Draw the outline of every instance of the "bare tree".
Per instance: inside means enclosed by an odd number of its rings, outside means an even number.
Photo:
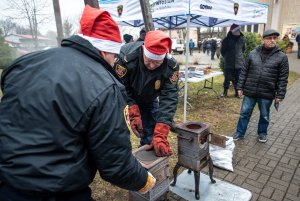
[[[30,30],[34,43],[35,47],[38,47],[37,39],[38,35],[38,27],[43,23],[44,23],[49,20],[49,14],[45,13],[45,9],[49,6],[47,0],[11,0],[7,2],[9,8],[7,8],[15,13],[15,16],[11,18],[17,20],[19,19],[21,20],[25,19],[28,23],[28,26]]]
[[[68,19],[65,19],[63,25],[63,29],[64,37],[66,38],[72,35],[73,27],[73,26],[69,21]]]
[[[8,18],[1,20],[0,21],[0,26],[3,32],[3,35],[4,37],[12,33],[13,33],[14,30],[16,26],[16,24],[12,22],[12,20]]]

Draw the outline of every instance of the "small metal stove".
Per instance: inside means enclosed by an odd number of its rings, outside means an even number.
[[[154,187],[147,193],[145,194],[141,194],[138,192],[133,191],[129,191],[129,200],[132,201],[149,201],[166,200],[169,189],[169,157],[158,157],[156,156],[154,150],[148,151],[145,150],[145,146],[142,146],[133,152],[134,155],[142,165],[144,167],[156,178],[156,183]]]
[[[199,190],[200,178],[200,170],[208,164],[209,166],[209,174],[211,182],[216,183],[212,176],[213,174],[213,164],[209,154],[209,126],[206,124],[198,122],[187,122],[189,123],[184,123],[176,125],[176,130],[178,134],[177,138],[178,140],[178,161],[173,171],[174,180],[171,185],[174,186],[176,185],[177,177],[177,172],[181,166],[189,169],[188,173],[194,172],[195,184],[195,197],[198,201],[200,198]]]

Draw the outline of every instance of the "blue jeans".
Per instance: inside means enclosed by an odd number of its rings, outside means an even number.
[[[273,100],[260,98],[254,98],[246,96],[244,96],[241,108],[240,115],[236,131],[239,136],[244,136],[250,119],[255,105],[258,103],[260,114],[258,125],[258,129],[257,131],[258,135],[267,135],[267,130],[270,120],[269,116],[270,110],[271,105]]]
[[[156,98],[153,102],[146,104],[139,104],[138,103],[141,114],[143,129],[143,134],[141,138],[140,144],[143,145],[147,144],[151,144],[153,136],[154,130],[156,123],[158,110],[159,104],[157,99]]]

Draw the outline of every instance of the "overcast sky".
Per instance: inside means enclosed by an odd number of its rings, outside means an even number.
[[[84,7],[84,0],[60,0],[59,3],[60,3],[60,7],[62,20],[68,19],[74,26],[78,26],[80,17]],[[39,27],[42,34],[44,34],[49,30],[56,31],[55,20],[53,6],[53,1],[51,0],[46,0],[49,6],[45,9],[51,18],[50,22],[43,25],[43,26]],[[13,16],[14,14],[6,8],[7,8],[7,2],[10,0],[0,0],[0,19],[2,19],[6,16]],[[28,25],[27,22],[18,20],[17,23],[26,26]],[[14,0],[17,1],[19,0]]]
[[[84,0],[59,0],[62,20],[63,22],[66,18],[67,19],[73,24],[73,28],[78,30],[79,28],[79,22],[82,12],[84,8]],[[45,35],[46,34],[48,30],[54,31],[56,32],[55,18],[54,16],[53,1],[51,0],[46,0],[49,6],[45,8],[47,12],[51,18],[50,22],[43,25],[39,27],[41,33]],[[7,7],[7,2],[11,0],[0,0],[0,19],[2,19],[6,16],[14,16],[14,14],[10,11],[6,9]],[[127,27],[120,27],[121,33],[122,35],[126,33],[133,35],[134,39],[137,39],[139,35],[139,28]],[[27,21],[23,21],[19,20],[15,22],[21,25],[28,26],[28,25]],[[17,1],[19,0],[14,0]]]

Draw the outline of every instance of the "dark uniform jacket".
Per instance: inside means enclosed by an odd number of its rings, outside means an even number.
[[[87,187],[93,180],[97,169],[103,179],[117,186],[132,190],[138,190],[144,186],[147,180],[147,172],[132,155],[128,122],[124,120],[127,115],[126,91],[112,67],[103,59],[99,56],[99,52],[87,41],[76,35],[62,41],[62,47],[32,53],[19,58],[2,73],[1,87],[4,95],[0,104],[0,181],[22,190],[59,192],[74,191]]]
[[[276,97],[282,99],[285,97],[287,82],[288,82],[289,66],[287,57],[277,46],[271,51],[268,54],[264,55],[263,46],[261,45],[256,48],[250,52],[248,60],[244,68],[242,68],[240,76],[238,83],[237,89],[243,89],[243,94],[250,97],[268,99],[273,99]]]
[[[227,69],[241,69],[244,65],[244,60],[243,53],[245,50],[245,41],[242,32],[240,36],[234,36],[230,30],[227,35],[222,42],[221,49],[221,53],[224,59],[224,68]]]
[[[171,126],[172,124],[174,115],[176,111],[178,99],[178,85],[177,87],[179,66],[174,58],[165,58],[162,65],[154,70],[149,70],[145,67],[143,59],[143,53],[142,46],[143,42],[134,42],[122,46],[120,56],[115,65],[115,69],[120,78],[123,80],[127,92],[129,105],[138,104],[144,104],[151,103],[155,98],[159,97],[159,110],[157,118],[157,122],[161,122]]]

